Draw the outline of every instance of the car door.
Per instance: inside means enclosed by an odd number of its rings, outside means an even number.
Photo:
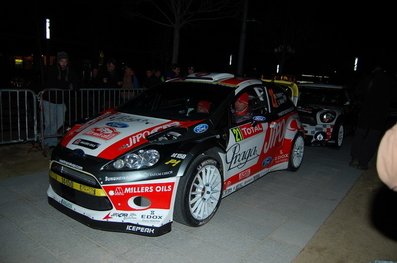
[[[267,156],[269,164],[268,165],[275,170],[281,165],[287,166],[289,158],[291,144],[297,131],[298,124],[299,122],[296,110],[292,100],[288,96],[283,89],[275,85],[267,85],[266,88],[269,99],[269,113],[266,115],[268,123],[268,131],[265,138],[263,153]]]
[[[232,117],[235,112],[234,106],[237,99],[244,93],[248,93],[249,103],[249,117],[238,123],[233,117],[229,118],[232,120],[229,130],[229,140],[227,145],[226,154],[224,179],[226,188],[229,188],[229,191],[233,191],[245,185],[254,180],[253,176],[264,168],[262,163],[264,158],[263,150],[268,124],[266,120],[266,115],[268,111],[269,103],[266,88],[262,85],[256,85],[247,88],[237,94],[231,104],[229,113]]]

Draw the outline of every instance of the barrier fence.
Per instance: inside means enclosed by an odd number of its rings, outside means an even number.
[[[11,143],[16,143],[30,141],[35,141],[38,139],[37,120],[37,96],[33,91],[24,89],[1,89],[0,92],[0,144]]]
[[[30,90],[10,89],[0,89],[0,97],[1,101],[0,110],[0,144],[5,144],[27,142],[31,141],[40,143],[43,148],[47,141],[56,141],[65,134],[67,128],[71,126],[75,123],[95,116],[106,109],[115,108],[123,104],[128,100],[142,92],[143,89],[130,90],[122,89],[94,89],[81,89],[77,91],[54,89],[45,89],[37,94]]]

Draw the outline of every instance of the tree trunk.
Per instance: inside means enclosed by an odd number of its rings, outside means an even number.
[[[239,52],[238,56],[237,75],[239,76],[243,76],[244,60],[245,51],[246,31],[246,25],[248,9],[248,0],[245,0],[244,2],[244,6],[243,13],[241,30],[240,35]]]
[[[179,25],[175,25],[174,27],[173,38],[173,45],[172,60],[172,64],[176,64],[178,63],[179,55],[180,36],[180,27]]]

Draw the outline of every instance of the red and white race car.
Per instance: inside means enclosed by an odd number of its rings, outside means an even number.
[[[142,93],[114,111],[109,111],[83,124],[74,126],[63,138],[59,145],[52,152],[49,174],[48,200],[51,205],[66,214],[94,228],[152,236],[157,236],[170,232],[173,220],[191,226],[199,226],[209,222],[216,212],[223,198],[270,172],[284,169],[297,170],[302,163],[304,151],[304,131],[294,104],[282,89],[275,86],[267,85],[256,79],[237,78],[228,73],[197,74],[181,79],[174,79]]]

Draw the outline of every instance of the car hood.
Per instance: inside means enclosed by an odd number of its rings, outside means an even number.
[[[179,121],[149,117],[118,112],[108,112],[82,125],[76,125],[64,136],[60,144],[64,147],[74,151],[79,151],[83,154],[102,158],[110,160],[115,158],[126,152],[148,143],[147,136],[156,134],[173,127],[178,128],[187,128],[196,124],[202,121]]]

